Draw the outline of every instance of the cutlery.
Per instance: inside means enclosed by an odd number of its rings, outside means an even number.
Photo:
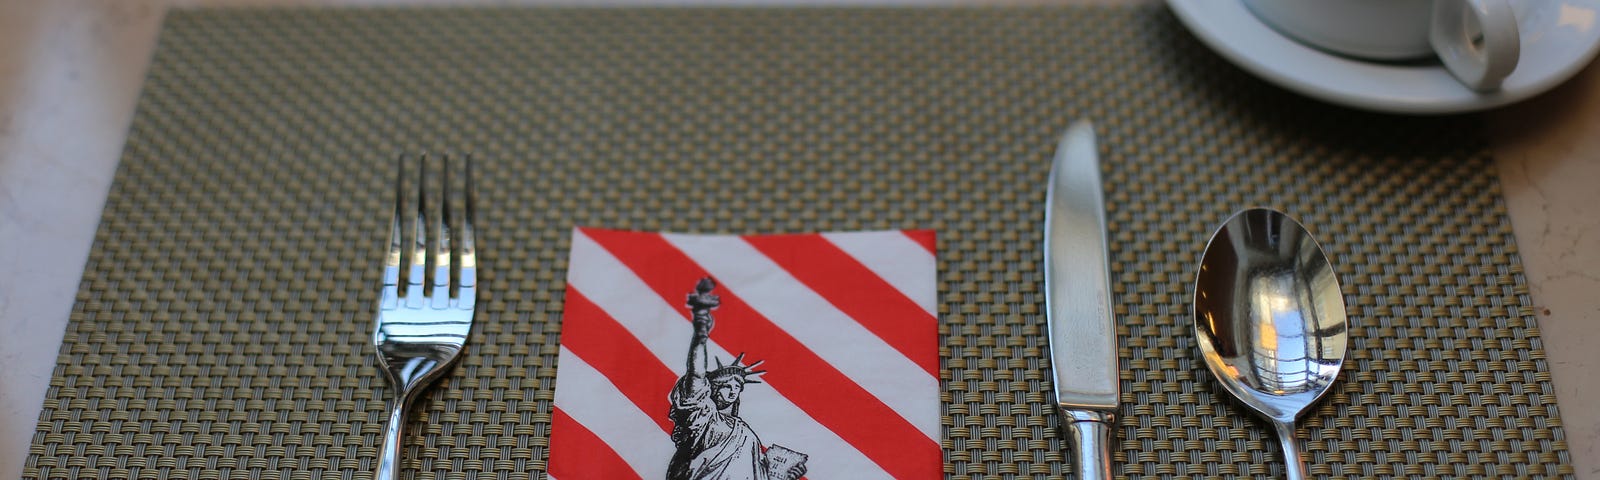
[[[1105,213],[1094,130],[1090,123],[1078,122],[1069,127],[1059,145],[1051,171],[1047,195],[1044,240],[1044,275],[1046,311],[1054,391],[1063,429],[1075,460],[1076,479],[1112,479],[1110,441],[1120,397],[1116,337],[1111,301]]]
[[[420,157],[415,183],[416,209],[411,215],[409,244],[406,237],[406,156],[400,156],[388,249],[385,261],[382,288],[373,337],[378,360],[391,387],[388,417],[375,480],[393,480],[398,477],[400,446],[408,407],[459,358],[472,326],[477,291],[474,219],[475,213],[471,158],[465,158],[464,188],[459,202],[454,201],[450,185],[448,156],[441,159],[444,172],[439,195],[428,196],[427,155]],[[461,203],[464,212],[453,213],[452,203]],[[459,232],[452,223],[459,217]]]
[[[1209,241],[1200,261],[1194,293],[1193,313],[1195,334],[1206,366],[1228,392],[1273,424],[1285,455],[1286,476],[1293,480],[1307,478],[1294,432],[1295,420],[1328,391],[1342,368],[1347,348],[1347,319],[1339,282],[1324,251],[1300,223],[1280,212],[1267,209],[1251,209],[1237,213],[1222,224]]]

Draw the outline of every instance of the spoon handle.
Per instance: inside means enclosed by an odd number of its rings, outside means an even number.
[[[1301,457],[1301,451],[1296,438],[1294,424],[1291,422],[1273,421],[1284,455],[1285,475],[1288,480],[1303,480],[1307,478],[1307,473]]]

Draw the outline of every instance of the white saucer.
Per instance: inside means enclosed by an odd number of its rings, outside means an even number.
[[[1497,92],[1481,93],[1462,86],[1437,62],[1412,65],[1376,63],[1351,59],[1306,46],[1275,31],[1257,18],[1240,0],[1166,0],[1170,8],[1196,36],[1227,59],[1250,72],[1293,91],[1336,104],[1391,113],[1440,114],[1482,110],[1520,101],[1551,89],[1581,70],[1600,50],[1600,0],[1532,0],[1511,2],[1518,19],[1522,50],[1518,66]]]

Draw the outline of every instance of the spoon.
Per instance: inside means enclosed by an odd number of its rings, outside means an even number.
[[[1235,213],[1213,234],[1202,256],[1196,281],[1193,310],[1195,332],[1205,364],[1226,390],[1273,424],[1284,452],[1286,476],[1292,480],[1307,478],[1294,432],[1295,421],[1326,392],[1337,377],[1345,359],[1347,344],[1347,317],[1339,283],[1326,254],[1301,224],[1279,211],[1257,208]]]

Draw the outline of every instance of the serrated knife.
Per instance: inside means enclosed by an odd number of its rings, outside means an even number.
[[[1063,433],[1069,443],[1078,479],[1112,479],[1110,441],[1120,397],[1114,317],[1111,302],[1104,201],[1094,131],[1090,122],[1074,123],[1063,136],[1053,162],[1047,194],[1044,236],[1044,285],[1053,385]]]

